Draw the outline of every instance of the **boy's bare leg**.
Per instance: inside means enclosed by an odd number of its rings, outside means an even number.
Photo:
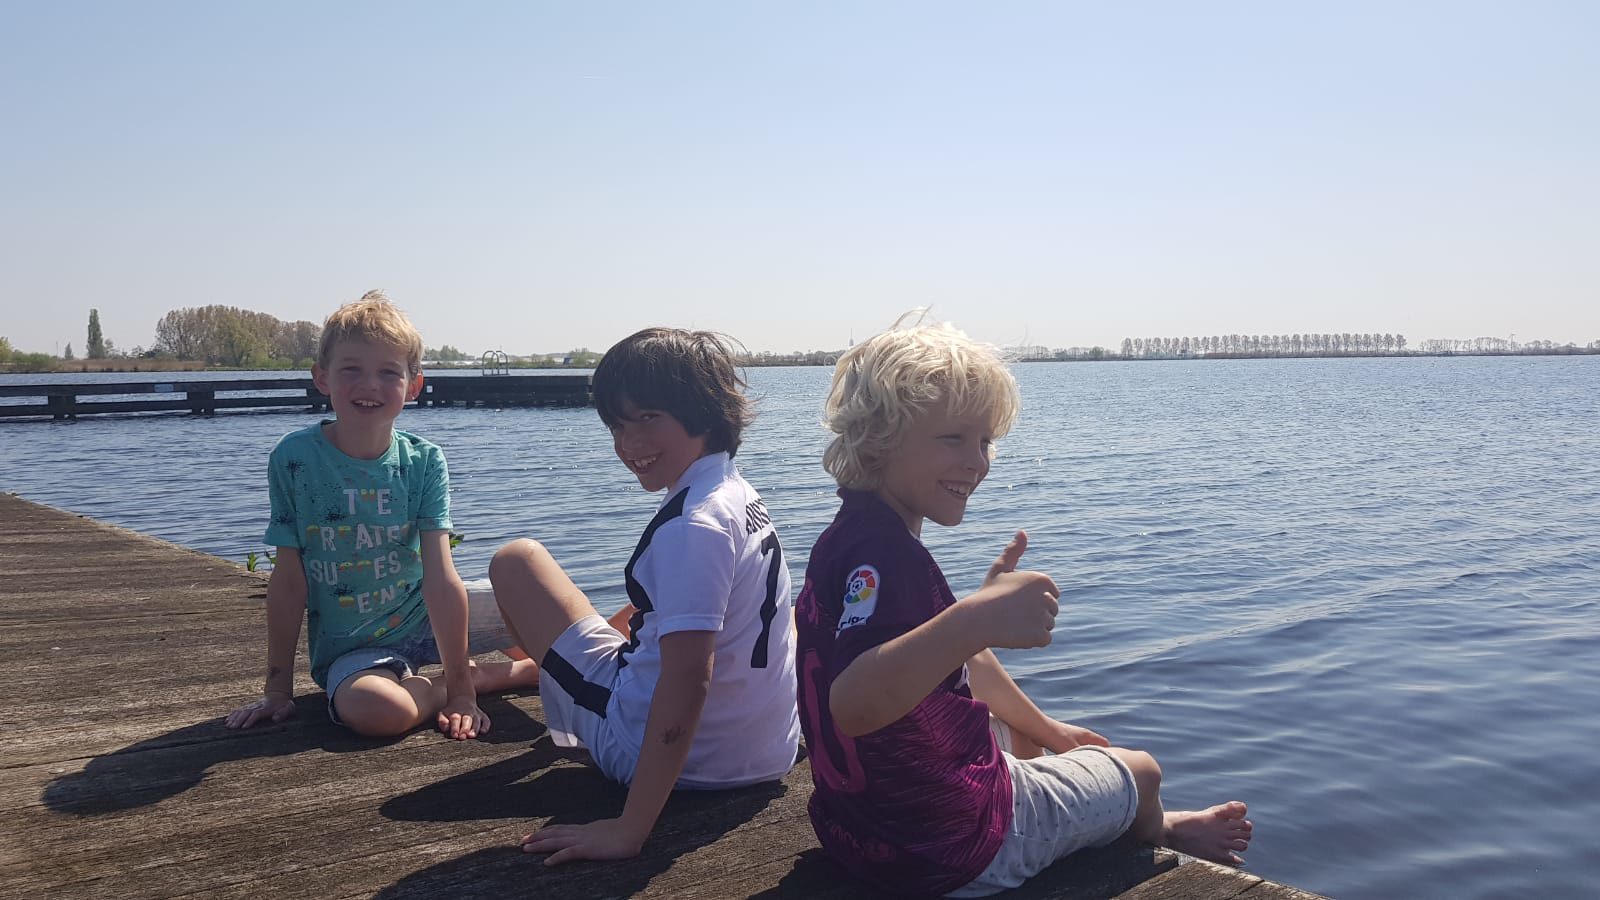
[[[369,669],[344,682],[335,693],[334,702],[341,720],[354,731],[367,736],[390,737],[404,734],[426,723],[430,724],[449,699],[444,678],[414,675],[401,679],[388,669]],[[538,667],[522,653],[522,658],[503,662],[482,662],[468,660],[476,693],[493,693],[521,687],[535,687],[538,682]]]
[[[1245,803],[1233,801],[1197,811],[1164,812],[1160,799],[1161,770],[1154,759],[1146,752],[1119,748],[1107,748],[1111,753],[1128,765],[1134,777],[1140,795],[1135,820],[1129,831],[1136,838],[1210,861],[1228,865],[1243,865],[1243,859],[1238,854],[1247,849],[1254,826],[1245,817],[1247,810]]]
[[[608,624],[626,638],[631,637],[631,619],[636,609],[631,603],[627,603],[608,618]]]
[[[528,539],[521,539],[508,544],[497,552],[489,568],[495,597],[507,627],[518,646],[534,660],[543,659],[553,643],[570,625],[590,615],[597,615],[592,605],[540,543]]]
[[[391,737],[405,734],[436,715],[446,702],[441,678],[437,688],[429,678],[413,676],[402,679],[387,669],[368,669],[343,682],[335,692],[334,703],[340,718],[348,727],[360,734],[377,737]]]
[[[538,685],[538,665],[518,648],[509,648],[501,652],[510,657],[510,661],[469,661],[476,694],[496,693],[517,688],[532,688]],[[440,684],[442,690],[442,678]]]
[[[1229,865],[1242,865],[1244,861],[1238,854],[1247,849],[1253,829],[1252,823],[1245,817],[1247,809],[1243,802],[1232,801],[1197,811],[1168,812],[1164,814],[1164,836],[1159,844],[1204,859]]]

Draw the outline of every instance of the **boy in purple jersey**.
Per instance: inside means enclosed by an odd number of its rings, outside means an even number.
[[[958,602],[919,536],[924,518],[951,527],[962,520],[968,498],[988,473],[994,439],[1010,430],[1021,404],[1014,380],[994,352],[943,324],[889,330],[851,349],[839,360],[827,404],[828,427],[837,435],[824,454],[824,466],[840,484],[841,509],[814,546],[797,604],[799,703],[815,788],[809,811],[823,849],[852,873],[887,891],[924,895],[981,896],[1012,888],[1074,850],[1110,843],[1125,832],[1208,860],[1239,865],[1253,830],[1243,803],[1231,802],[1195,812],[1164,812],[1159,799],[1160,770],[1148,753],[1112,747],[1099,734],[1046,717],[1017,687],[989,648],[1046,646],[1058,611],[1058,588],[1046,574],[1016,570],[1028,542],[1020,530],[989,570],[979,591]]]

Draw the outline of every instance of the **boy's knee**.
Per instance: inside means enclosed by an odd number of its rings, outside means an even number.
[[[341,722],[357,734],[373,737],[394,737],[407,733],[419,724],[419,712],[414,699],[388,671],[364,673],[339,688],[334,695],[334,707]]]
[[[405,734],[417,726],[416,711],[383,698],[366,697],[357,695],[335,704],[341,721],[354,732],[369,737],[395,737]]]
[[[538,561],[552,557],[542,544],[535,540],[523,537],[506,544],[497,551],[491,561],[489,568],[490,582],[495,582],[524,573]]]
[[[1112,752],[1128,767],[1133,776],[1141,796],[1158,796],[1162,777],[1161,769],[1154,757],[1145,751],[1111,748]]]

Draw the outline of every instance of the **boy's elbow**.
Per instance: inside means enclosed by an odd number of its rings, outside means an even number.
[[[425,574],[422,583],[422,591],[425,604],[432,604],[442,599],[466,604],[468,598],[464,583],[457,577],[442,574],[434,575]]]
[[[292,566],[275,566],[269,578],[266,598],[269,606],[284,604],[306,604],[308,588],[303,570],[297,565]]]
[[[835,725],[841,734],[852,739],[859,738],[875,729],[869,727],[861,716],[846,715],[843,711],[834,710],[833,718]]]
[[[830,690],[829,709],[835,726],[843,735],[854,739],[876,730],[883,724],[874,722],[873,712],[867,704],[852,696],[852,691],[840,691],[837,680]]]

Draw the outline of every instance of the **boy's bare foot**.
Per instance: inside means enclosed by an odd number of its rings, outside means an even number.
[[[485,662],[469,661],[475,693],[480,694],[501,692],[517,688],[536,688],[538,684],[539,670],[537,664],[531,659],[524,658],[507,662]]]
[[[1243,802],[1231,801],[1204,810],[1168,812],[1164,816],[1162,845],[1201,859],[1234,866],[1242,865],[1244,860],[1237,854],[1247,849],[1253,828],[1252,823],[1245,818],[1247,808]]]

